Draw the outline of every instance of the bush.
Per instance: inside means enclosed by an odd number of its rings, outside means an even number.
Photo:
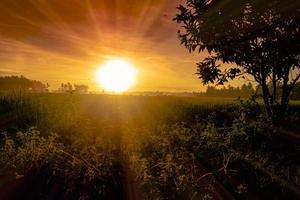
[[[77,198],[84,197],[88,197],[88,199],[101,198],[108,197],[113,189],[118,189],[119,180],[120,176],[118,168],[119,163],[114,152],[99,138],[92,143],[88,141],[76,141],[70,145],[62,144],[58,135],[53,134],[48,137],[42,137],[36,129],[32,128],[25,132],[18,132],[15,140],[4,133],[4,144],[0,152],[0,158],[1,172],[7,176],[15,176],[16,179],[27,179],[31,176],[39,177],[35,181],[43,185],[42,192],[45,199],[50,194],[47,188],[52,187],[59,181],[60,188],[58,192],[62,196],[75,198],[74,193]]]

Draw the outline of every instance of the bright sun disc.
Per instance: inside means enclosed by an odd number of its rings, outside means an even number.
[[[111,60],[101,65],[101,66],[96,75],[97,82],[104,88],[104,90],[111,92],[122,92],[126,91],[134,84],[136,77],[136,69],[128,62],[124,60]]]

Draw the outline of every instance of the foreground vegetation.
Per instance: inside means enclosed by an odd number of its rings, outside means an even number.
[[[62,94],[31,94],[15,93],[2,95],[0,99],[0,131],[2,132],[0,158],[0,199],[149,199],[298,199],[300,195],[300,154],[299,115],[300,107],[298,102],[293,102],[289,110],[289,119],[276,128],[264,118],[262,106],[251,101],[237,101],[233,99],[226,99],[191,97],[149,96],[82,95]]]

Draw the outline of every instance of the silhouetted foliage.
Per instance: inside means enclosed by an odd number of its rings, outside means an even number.
[[[295,87],[291,93],[291,99],[294,100],[300,100],[300,83],[297,83],[295,86]]]
[[[72,93],[73,91],[73,87],[70,82],[66,83],[67,84],[64,83],[63,82],[58,90],[60,92]]]
[[[212,83],[223,84],[229,80],[250,75],[262,88],[264,101],[268,117],[275,119],[279,119],[283,117],[287,109],[290,93],[300,78],[300,57],[299,53],[300,49],[300,19],[300,2],[291,0],[281,1],[272,1],[260,0],[256,1],[242,0],[238,1],[200,0],[187,0],[185,4],[178,6],[179,13],[175,19],[178,23],[182,24],[183,31],[179,31],[179,37],[182,43],[190,52],[199,51],[206,51],[210,54],[206,58],[197,64],[197,74],[202,80],[204,84]],[[233,66],[222,70],[221,63],[226,63]],[[277,85],[281,85],[282,90],[277,90]],[[267,86],[271,82],[272,88]]]
[[[244,84],[240,87],[234,87],[230,85],[228,87],[224,87],[219,89],[213,86],[208,86],[206,91],[205,94],[206,96],[225,97],[249,97],[255,93],[255,89],[251,83],[247,84]]]
[[[90,88],[86,85],[78,85],[74,84],[74,92],[78,94],[84,94],[88,93],[88,88]]]
[[[48,84],[46,85],[40,82],[41,81],[32,80],[28,79],[23,76],[3,76],[5,77],[0,77],[0,91],[13,91],[18,90],[34,92],[47,92],[48,90],[49,85]]]
[[[88,93],[88,86],[86,85],[79,85],[75,84],[73,85],[69,82],[67,83],[62,83],[60,87],[58,88],[58,92],[67,93],[69,93],[84,94]]]

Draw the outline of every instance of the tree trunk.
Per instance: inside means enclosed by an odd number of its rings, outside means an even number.
[[[267,116],[269,119],[273,119],[273,114],[270,102],[270,93],[267,85],[265,84],[267,83],[263,83],[262,86],[263,98],[266,111]]]
[[[290,90],[288,86],[286,85],[283,86],[283,87],[281,99],[280,105],[278,110],[277,111],[277,120],[280,121],[284,120],[284,119],[286,115],[287,110],[289,101]]]
[[[273,88],[272,97],[272,104],[276,104],[275,103],[277,104],[277,86],[276,75],[274,71],[272,77],[272,83],[273,87],[272,90]]]
[[[284,76],[282,89],[280,105],[278,109],[276,110],[277,118],[277,122],[284,120],[288,106],[289,101],[289,97],[291,90],[291,89],[288,84],[289,76],[289,70],[286,70],[285,76]]]

